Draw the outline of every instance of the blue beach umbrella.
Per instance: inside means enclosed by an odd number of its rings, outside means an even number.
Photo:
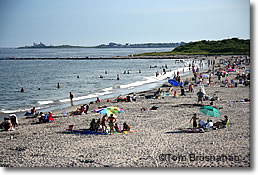
[[[171,79],[167,81],[169,82],[169,83],[174,86],[179,86],[178,82],[174,79]]]

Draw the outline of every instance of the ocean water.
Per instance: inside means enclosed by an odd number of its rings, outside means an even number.
[[[0,59],[7,58],[52,58],[69,57],[73,58],[98,57],[106,57],[123,56],[127,56],[133,54],[143,53],[148,52],[164,52],[173,50],[175,48],[59,48],[53,49],[55,48],[41,49],[28,49],[6,48],[0,48]]]
[[[185,63],[175,63],[175,60],[169,59],[156,60],[150,59],[124,59],[126,60],[118,59],[106,60],[102,59],[92,60],[13,60],[8,60],[0,60],[0,113],[4,114],[23,112],[30,109],[34,106],[40,111],[45,111],[62,108],[70,105],[69,92],[71,91],[74,95],[74,104],[87,103],[94,100],[98,97],[101,99],[114,97],[132,92],[147,90],[158,86],[167,81],[167,77],[173,76],[174,71],[181,71],[184,69],[187,74],[189,67],[185,68],[185,64],[191,60],[185,60]],[[167,74],[156,77],[155,74],[158,70],[160,74],[166,63],[167,67]],[[123,56],[123,53],[132,54],[132,52],[122,50],[119,56]],[[98,48],[95,51],[95,57],[98,57]],[[20,91],[23,86],[25,92],[21,93]],[[57,89],[57,83],[60,83],[61,87]],[[44,55],[34,53],[37,57],[39,55],[44,56]],[[116,80],[119,73],[120,79]],[[104,78],[99,78],[101,74]],[[118,51],[114,54],[119,55]],[[4,56],[0,54],[0,58]],[[157,68],[149,68],[154,66]],[[109,54],[112,55],[111,50]],[[63,55],[59,55],[61,58]]]

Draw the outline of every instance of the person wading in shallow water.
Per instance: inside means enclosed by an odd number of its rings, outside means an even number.
[[[70,94],[71,106],[73,106],[73,95],[71,91]]]

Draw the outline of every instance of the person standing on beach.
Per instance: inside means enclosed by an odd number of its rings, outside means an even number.
[[[107,118],[107,114],[105,114],[102,118],[101,122],[102,128],[102,133],[106,132],[107,127],[106,123],[107,121],[106,116]]]
[[[190,97],[191,99],[191,97],[194,92],[193,84],[192,83],[189,85],[189,89]]]
[[[197,94],[198,98],[198,104],[200,100],[202,104],[203,102],[204,92],[203,94],[202,90],[201,88]]]
[[[108,120],[110,129],[110,136],[112,131],[113,131],[113,136],[114,134],[114,128],[116,120],[116,119],[113,115],[112,113],[109,118],[108,116]]]
[[[71,106],[73,106],[73,95],[71,91],[70,94]]]
[[[190,121],[190,124],[192,120],[193,122],[193,127],[194,129],[197,128],[197,120],[200,119],[196,117],[197,115],[198,114],[194,114]]]

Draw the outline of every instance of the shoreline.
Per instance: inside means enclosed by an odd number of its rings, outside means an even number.
[[[162,88],[163,85],[167,85],[168,84],[167,80],[169,79],[159,80],[161,81],[165,81],[165,82],[161,84],[160,83],[156,83],[161,85],[155,85],[157,86],[148,90],[138,91],[134,91],[129,93],[121,94],[117,94],[117,96],[115,96],[108,98],[100,98],[102,99],[100,100],[105,102],[111,98],[111,99],[115,98],[120,95],[121,95],[125,98],[128,95],[136,94],[136,96],[137,96],[141,95],[145,93],[147,94],[154,93],[158,88]],[[69,106],[65,108],[67,113],[74,111],[78,108],[81,108],[79,107],[85,103],[80,103],[78,104],[73,106]],[[181,78],[185,80],[186,78],[190,78],[193,74],[192,72],[188,72],[185,74],[181,75]],[[52,111],[54,115],[55,114],[59,115],[63,112],[62,109],[56,109]],[[202,69],[199,71],[205,73],[212,67],[207,67],[206,69]],[[180,90],[180,88],[179,87],[175,87],[175,90],[179,92]],[[89,101],[89,103],[93,103],[96,104],[95,101],[97,100],[92,100],[94,101]],[[177,70],[173,71],[171,72],[177,72],[175,71]],[[182,74],[181,70],[180,73],[181,74]],[[146,86],[149,84],[145,84]],[[184,67],[187,68],[189,67]],[[69,105],[68,103],[67,105]],[[96,106],[95,104],[94,106]],[[61,110],[61,113],[60,112]]]
[[[230,57],[232,56],[236,57],[247,56],[245,55],[208,55],[210,56],[204,55],[174,55],[172,56],[124,56],[106,57],[69,57],[43,58],[33,58],[35,57],[29,58],[0,58],[0,60],[111,60],[122,59],[120,60],[127,59],[200,59],[205,60],[210,58],[211,57],[222,57],[222,58],[226,57]]]
[[[168,77],[165,78],[160,80],[159,80],[156,82],[149,83],[138,86],[133,87],[135,88],[129,89],[121,89],[121,93],[119,92],[108,94],[103,95],[99,96],[101,99],[106,100],[108,98],[114,98],[120,95],[125,95],[135,93],[139,93],[143,91],[151,91],[154,89],[155,89],[163,84],[162,82],[164,81],[167,82]],[[70,107],[70,103],[66,102],[67,103],[61,103],[54,106],[44,107],[37,109],[37,111],[42,112],[46,112],[60,110],[64,108],[68,108]],[[173,72],[175,72],[179,70],[180,73],[182,78],[186,76],[188,76],[192,75],[192,72],[188,70],[188,66],[184,66],[186,67],[179,67],[178,69],[166,72],[168,73],[167,74],[171,74],[172,76]],[[8,117],[9,115],[14,113],[20,118],[24,117],[24,115],[23,114],[27,111],[20,111],[18,112],[0,112],[1,117]],[[89,103],[95,101],[96,97],[92,98],[90,98],[79,100],[74,101],[77,107],[85,103]],[[206,68],[207,69],[201,69],[201,71],[205,71],[209,69],[211,67],[207,67],[206,63],[205,62]],[[208,61],[209,60],[215,59],[212,57],[208,57]],[[184,72],[183,74],[182,69],[187,69],[186,72]],[[149,86],[156,86],[153,88],[149,88]],[[95,93],[102,93],[102,91],[99,91]],[[163,75],[158,75],[161,76],[166,76],[166,74]],[[190,59],[194,60],[191,57]],[[200,59],[195,59],[195,60],[199,60]],[[104,99],[103,98],[101,97],[104,97]]]

